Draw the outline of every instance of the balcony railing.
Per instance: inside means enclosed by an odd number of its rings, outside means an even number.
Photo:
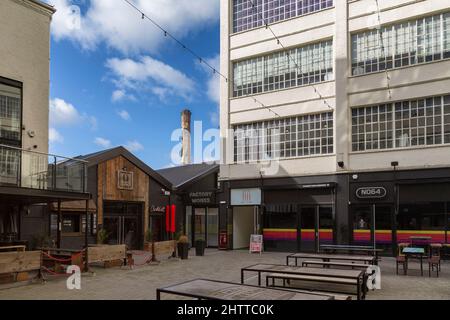
[[[0,144],[0,186],[9,186],[34,189],[42,190],[86,193],[87,161],[31,151]]]

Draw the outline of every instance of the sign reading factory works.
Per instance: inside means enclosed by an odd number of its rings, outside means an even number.
[[[133,181],[134,175],[133,177],[133,172],[123,171],[125,170],[119,170],[118,173],[118,189],[125,190],[133,190]]]
[[[189,193],[189,197],[192,204],[205,204],[205,205],[214,203],[214,192],[208,192],[193,192]]]
[[[362,188],[358,188],[356,191],[356,196],[360,199],[381,199],[386,197],[387,196],[387,192],[386,188],[382,187],[364,187]]]

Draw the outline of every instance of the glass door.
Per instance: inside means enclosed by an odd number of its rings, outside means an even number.
[[[218,247],[218,233],[219,219],[218,208],[208,208],[207,211],[207,246],[210,247]]]
[[[353,208],[353,233],[352,244],[356,245],[365,246],[373,246],[372,237],[372,208],[371,204],[366,206],[359,206]]]
[[[318,228],[319,240],[318,238],[319,247],[320,249],[320,245],[326,245],[333,244],[334,240],[334,227],[333,210],[331,206],[319,206],[318,223]]]
[[[106,231],[108,236],[107,237],[107,243],[111,245],[115,245],[120,244],[121,238],[121,232],[120,227],[121,221],[120,217],[105,217],[104,220],[104,228]]]
[[[370,246],[385,250],[384,252],[389,254],[394,251],[393,244],[393,221],[394,219],[392,206],[388,205],[379,205],[371,204],[373,205],[360,206],[352,208],[353,222],[353,245]]]
[[[310,207],[302,207],[300,214],[300,248],[302,252],[316,252],[316,224],[317,206],[312,206]]]
[[[205,239],[206,233],[206,208],[195,208],[194,211],[194,243],[194,245],[196,240],[207,240]]]
[[[123,229],[122,236],[122,243],[126,245],[128,250],[134,250],[138,249],[138,238],[137,223],[137,219],[133,217],[123,217],[122,220],[122,231]]]
[[[393,245],[393,219],[394,221],[393,208],[390,206],[375,206],[375,217],[374,230],[373,234],[375,238],[373,242],[376,244],[376,248],[384,249],[384,253],[389,255],[394,254],[395,256],[395,249]]]

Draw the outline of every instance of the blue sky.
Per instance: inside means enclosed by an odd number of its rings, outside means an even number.
[[[218,86],[220,79],[177,45],[149,22],[141,19],[137,13],[122,0],[46,0],[58,10],[52,21],[50,107],[50,152],[67,156],[76,156],[120,145],[126,146],[141,159],[155,169],[169,166],[171,162],[170,152],[177,143],[171,141],[171,133],[180,126],[180,112],[187,107],[193,112],[193,120],[202,121],[205,129],[218,127]],[[135,4],[173,34],[218,68],[219,38],[219,0],[133,0]]]

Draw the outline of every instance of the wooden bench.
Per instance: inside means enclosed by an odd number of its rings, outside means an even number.
[[[302,267],[308,267],[309,265],[322,266],[323,268],[332,266],[335,267],[348,267],[352,269],[356,268],[361,269],[367,269],[369,266],[366,264],[353,263],[341,262],[334,262],[314,261],[309,260],[305,261],[302,261]]]
[[[127,256],[126,245],[125,244],[121,245],[97,245],[88,247],[88,264],[97,263],[102,263],[105,268],[107,267],[120,266],[126,263]]]
[[[330,277],[303,275],[287,274],[277,273],[271,273],[266,276],[266,287],[274,287],[287,288],[287,282],[294,281],[304,281],[325,283],[332,284],[337,284],[356,287],[356,292],[357,300],[365,300],[365,289],[361,286],[365,286],[365,282],[361,283],[355,279],[332,277]],[[343,291],[334,289],[327,290],[321,289],[322,291],[337,292],[342,293],[347,291]],[[275,280],[282,280],[284,285],[276,285]],[[290,288],[295,288],[294,286]]]
[[[8,252],[0,253],[0,275],[7,276],[10,280],[15,281],[24,281],[29,280],[28,272],[37,271],[40,275],[41,267],[41,251],[28,251],[22,252],[16,251],[18,252]]]
[[[0,251],[7,252],[12,252],[16,251],[23,252],[26,250],[26,246],[24,245],[16,245],[12,246],[0,246]]]

